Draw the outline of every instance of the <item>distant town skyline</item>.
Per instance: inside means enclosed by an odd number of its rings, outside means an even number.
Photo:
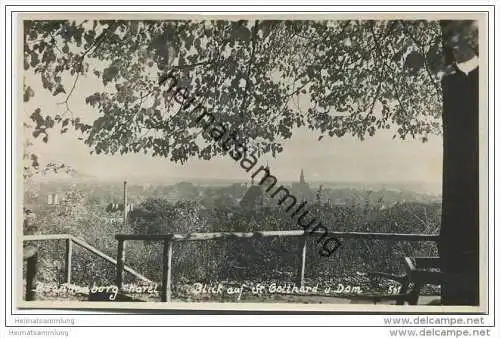
[[[298,180],[302,169],[307,182],[353,182],[386,183],[423,182],[440,187],[442,166],[441,137],[435,136],[426,143],[416,140],[393,140],[390,133],[385,132],[362,141],[347,136],[343,138],[317,140],[317,134],[304,130],[297,130],[290,140],[285,141],[284,151],[275,158],[265,154],[259,163],[269,163],[272,172],[281,181],[293,182]],[[172,162],[164,158],[153,157],[147,154],[107,155],[90,155],[90,149],[73,135],[61,135],[55,134],[48,144],[35,143],[36,151],[39,155],[42,163],[54,161],[64,163],[76,169],[80,174],[106,180],[171,181],[194,180],[221,180],[250,181],[250,177],[229,157],[219,157],[209,160],[191,159],[183,165]]]

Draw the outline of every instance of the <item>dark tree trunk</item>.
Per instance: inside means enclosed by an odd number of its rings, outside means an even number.
[[[450,277],[442,286],[442,304],[447,305],[479,305],[479,191],[478,166],[478,67],[468,74],[463,73],[457,69],[453,74],[446,75],[442,80],[443,98],[443,187],[442,222],[440,231],[439,252],[441,260],[441,269]]]

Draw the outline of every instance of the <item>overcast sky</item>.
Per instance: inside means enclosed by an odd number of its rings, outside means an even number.
[[[268,160],[273,173],[282,180],[298,180],[300,169],[304,169],[306,177],[309,181],[327,180],[332,181],[389,182],[420,182],[440,184],[442,171],[442,138],[437,136],[433,137],[426,143],[415,140],[392,140],[392,132],[382,131],[364,141],[360,141],[349,136],[341,138],[324,138],[318,142],[318,134],[305,129],[299,129],[284,145],[284,151],[276,158],[262,157],[259,164],[265,164]],[[185,165],[177,164],[165,159],[142,154],[110,155],[90,155],[90,149],[70,133],[61,135],[52,133],[48,144],[36,142],[35,150],[43,162],[58,161],[68,164],[82,173],[102,178],[125,179],[148,176],[154,178],[215,178],[248,179],[249,175],[228,156],[216,158],[209,161],[191,159]]]

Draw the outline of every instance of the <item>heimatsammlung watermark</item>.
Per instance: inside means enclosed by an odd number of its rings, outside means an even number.
[[[172,96],[175,101],[180,104],[183,111],[187,111],[192,106],[191,114],[198,110],[198,115],[195,120],[198,125],[202,126],[204,136],[216,142],[218,142],[224,151],[228,152],[231,157],[234,161],[240,161],[240,165],[247,173],[252,171],[251,176],[253,179],[261,174],[261,179],[259,185],[267,184],[266,191],[272,198],[276,198],[278,205],[286,207],[285,211],[290,214],[290,217],[297,220],[297,224],[310,234],[322,235],[316,242],[321,246],[320,255],[328,257],[341,246],[341,242],[334,236],[329,233],[328,228],[323,225],[320,221],[316,222],[316,218],[312,217],[308,220],[307,219],[310,210],[306,210],[307,201],[303,201],[297,205],[298,200],[287,188],[281,185],[275,189],[279,180],[273,175],[268,168],[261,165],[258,169],[254,169],[257,165],[258,159],[255,155],[255,151],[250,153],[248,147],[240,141],[239,137],[221,122],[200,103],[196,103],[196,97],[190,93],[188,88],[177,86],[178,82],[177,78],[173,74],[173,70],[160,77],[159,85],[164,85],[168,80],[169,86],[166,92]]]

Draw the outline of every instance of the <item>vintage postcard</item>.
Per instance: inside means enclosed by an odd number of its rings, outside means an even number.
[[[204,309],[310,311],[457,311],[480,312],[488,307],[487,197],[488,31],[485,13],[343,13],[305,14],[295,13],[185,14],[153,13],[36,13],[19,15],[16,72],[19,80],[17,121],[18,135],[17,211],[20,217],[14,233],[17,305],[21,308],[126,309]]]

